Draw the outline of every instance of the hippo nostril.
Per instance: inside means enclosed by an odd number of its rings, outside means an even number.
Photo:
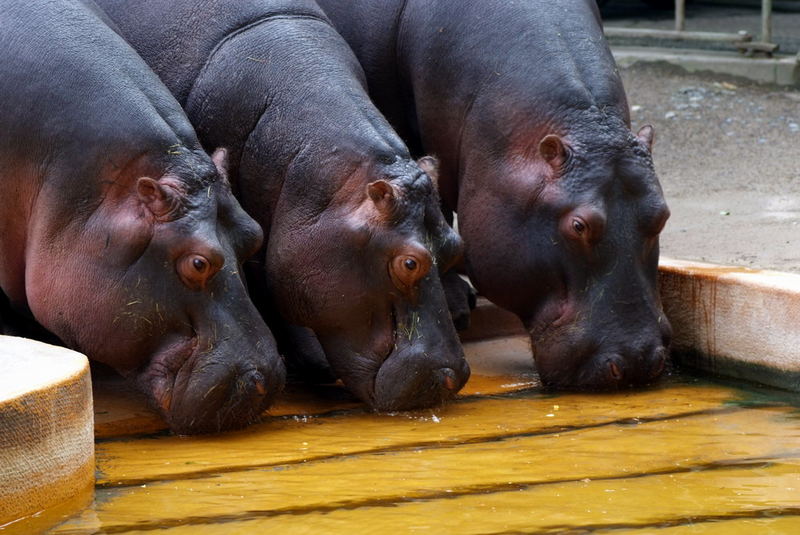
[[[612,378],[618,381],[622,379],[622,372],[618,364],[615,361],[611,360],[609,362],[609,370]]]
[[[450,391],[456,391],[458,388],[458,384],[454,370],[450,368],[442,368],[438,371],[441,377],[441,383],[443,387]]]
[[[249,372],[242,378],[242,382],[246,389],[254,389],[259,395],[264,396],[267,392],[264,376],[258,371],[254,370]]]
[[[163,410],[165,414],[170,412],[172,397],[171,392],[167,392],[160,400],[160,403]]]
[[[660,347],[654,352],[653,357],[653,364],[650,373],[650,378],[654,379],[660,376],[663,372],[665,367],[666,361],[667,351],[665,347]]]

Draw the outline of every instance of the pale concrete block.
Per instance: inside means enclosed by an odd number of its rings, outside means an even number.
[[[773,271],[764,271],[661,258],[660,269],[661,294],[665,312],[674,329],[673,356],[683,363],[723,375],[734,376],[794,390],[800,390],[800,275]]]
[[[67,349],[21,338],[0,336],[0,525],[83,496],[91,497],[94,481],[94,448],[92,392],[88,361],[85,356]]]
[[[737,76],[760,82],[791,86],[800,84],[800,75],[797,56],[777,56],[772,58],[758,57],[746,57],[736,52],[704,51],[681,49],[646,47],[630,47],[614,46],[612,52],[619,66],[625,67],[640,63],[652,63],[663,62],[678,66],[689,72],[712,72]]]

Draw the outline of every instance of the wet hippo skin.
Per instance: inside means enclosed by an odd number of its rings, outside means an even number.
[[[442,216],[435,187],[436,161],[428,157],[414,162],[405,146],[367,97],[363,72],[355,57],[315,3],[301,0],[227,2],[220,0],[102,0],[98,3],[184,106],[205,147],[226,146],[231,154],[231,178],[242,205],[264,228],[267,244],[249,278],[252,292],[269,308],[274,307],[288,326],[281,328],[271,319],[291,363],[329,368],[350,390],[376,410],[393,410],[435,405],[455,395],[470,375],[449,313],[439,274],[459,259],[463,245]],[[307,329],[313,330],[323,353]],[[315,378],[325,378],[324,368]]]
[[[0,9],[0,93],[3,103],[0,132],[0,290],[0,317],[9,330],[27,329],[30,317],[59,338],[64,344],[112,367],[140,386],[176,433],[198,433],[244,426],[256,419],[282,387],[286,373],[271,334],[247,295],[239,265],[260,247],[263,237],[258,225],[238,205],[225,178],[225,150],[215,152],[213,159],[203,151],[191,126],[175,99],[133,50],[84,5],[70,0],[29,2],[5,0]]]
[[[457,211],[460,232],[465,242],[467,272],[481,294],[518,315],[530,333],[538,370],[545,384],[567,388],[606,388],[645,383],[657,378],[665,367],[671,333],[656,290],[659,233],[670,215],[652,164],[653,127],[647,126],[632,134],[625,92],[603,34],[595,0],[544,1],[463,0],[455,11],[450,0],[320,0],[321,5],[364,66],[372,99],[414,151],[436,155],[440,161],[439,188],[446,208]]]

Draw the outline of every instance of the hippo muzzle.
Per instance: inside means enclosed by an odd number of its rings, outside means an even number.
[[[271,352],[275,346],[270,332],[262,323],[241,321],[234,322],[232,317],[226,317],[213,325],[193,328],[194,334],[177,342],[166,344],[151,360],[137,378],[138,385],[150,398],[151,402],[161,413],[173,431],[178,434],[199,434],[241,428],[256,422],[282,389],[285,379],[285,371],[282,361]]]
[[[435,271],[420,284],[420,294],[414,302],[399,300],[393,303],[385,321],[371,332],[367,351],[359,351],[351,346],[352,338],[320,338],[336,374],[350,390],[373,409],[379,411],[409,410],[440,405],[453,398],[469,379],[470,370],[451,319],[438,275]]]
[[[609,390],[648,384],[658,379],[667,370],[671,335],[671,327],[659,306],[639,307],[626,311],[585,303],[562,308],[562,314],[554,321],[536,326],[528,325],[537,370],[544,385],[558,389]]]
[[[470,370],[460,347],[438,347],[432,344],[408,343],[400,341],[397,347],[381,365],[375,376],[372,392],[370,396],[372,407],[379,411],[409,410],[440,405],[452,398],[464,386],[470,375]]]

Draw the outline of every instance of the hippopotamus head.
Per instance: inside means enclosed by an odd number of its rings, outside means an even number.
[[[29,306],[37,319],[69,345],[110,366],[134,380],[177,433],[199,433],[243,426],[256,419],[283,385],[285,372],[270,332],[248,297],[238,266],[262,245],[262,229],[237,205],[224,176],[225,151],[214,153],[215,167],[204,153],[176,146],[164,151],[176,156],[169,165],[156,165],[141,158],[106,179],[101,201],[90,206],[71,207],[72,217],[57,233],[37,237],[40,246],[31,253],[25,273]]]
[[[532,143],[515,140],[500,153],[515,155],[472,170],[492,176],[502,172],[504,187],[475,191],[459,198],[460,230],[465,239],[468,271],[478,290],[494,302],[516,313],[529,331],[538,371],[544,384],[565,388],[609,388],[646,383],[659,376],[665,366],[672,329],[663,313],[657,288],[659,236],[670,214],[652,164],[653,127],[645,126],[634,136],[621,120],[609,125],[610,119],[594,118],[598,127],[578,128],[593,135],[542,131]]]
[[[334,372],[353,393],[377,410],[402,410],[438,404],[455,394],[468,381],[469,369],[450,317],[439,275],[462,256],[462,241],[444,220],[431,176],[410,158],[370,159],[353,171],[347,187],[340,189],[332,203],[319,213],[304,215],[305,224],[286,225],[279,219],[271,231],[267,264],[267,281],[274,282],[270,291],[288,321],[314,329]],[[424,157],[419,163],[434,175],[434,159]]]

